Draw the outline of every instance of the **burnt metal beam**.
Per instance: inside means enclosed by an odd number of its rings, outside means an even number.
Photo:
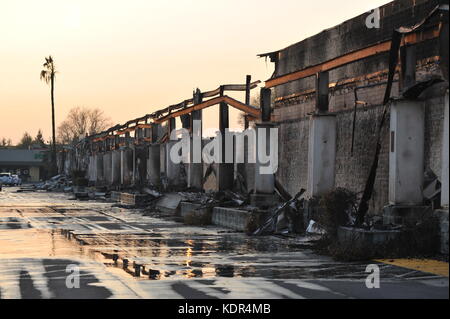
[[[208,100],[197,105],[192,106],[172,113],[158,119],[154,119],[154,123],[161,123],[167,121],[172,118],[178,117],[185,114],[191,113],[194,111],[200,110],[219,104],[223,102],[246,113],[251,115],[251,116],[259,118],[260,116],[260,111],[258,108],[245,104],[234,99],[228,96],[224,95]]]
[[[416,46],[404,46],[400,48],[401,60],[401,72],[400,81],[401,91],[404,92],[416,84],[416,65],[417,61],[416,52]]]
[[[250,101],[251,81],[251,75],[247,75],[246,78],[246,89],[245,100],[245,104],[250,105]],[[248,129],[249,125],[249,120],[247,115],[245,115],[244,118],[244,129]]]
[[[327,113],[329,109],[329,100],[328,96],[329,92],[329,73],[327,72],[321,72],[316,75],[316,112],[319,113]]]
[[[391,48],[391,39],[365,48],[348,53],[338,57],[316,65],[305,68],[301,70],[270,79],[266,81],[265,87],[270,88],[281,85],[317,74],[318,73],[332,70],[339,67],[382,53],[389,52]],[[403,45],[412,45],[436,38],[440,36],[440,30],[439,26],[435,26],[429,30],[405,35]]]
[[[264,122],[269,122],[271,118],[271,111],[272,113],[271,106],[271,90],[267,88],[261,88],[260,95],[261,115],[261,120]]]

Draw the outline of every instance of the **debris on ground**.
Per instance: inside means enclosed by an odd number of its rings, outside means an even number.
[[[301,202],[305,199],[301,198],[306,191],[306,190],[302,189],[295,197],[287,201],[273,209],[270,214],[269,218],[265,221],[263,225],[253,232],[253,235],[263,235],[277,233],[282,234],[286,234],[292,231],[293,225],[288,213],[291,210],[297,211],[297,202]]]
[[[40,183],[35,186],[37,190],[56,191],[63,191],[67,188],[72,186],[72,182],[70,178],[63,174],[61,174],[52,177],[48,180],[44,182]]]
[[[156,203],[156,208],[161,211],[169,212],[176,211],[178,208],[183,198],[180,194],[176,193],[170,193],[163,195]]]
[[[310,220],[309,224],[306,230],[306,233],[311,234],[324,234],[325,232],[314,220]]]

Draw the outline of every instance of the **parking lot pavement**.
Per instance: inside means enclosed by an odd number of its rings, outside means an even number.
[[[102,202],[70,200],[70,194],[43,192],[17,193],[15,188],[4,188],[0,195],[0,298],[248,298],[252,299],[279,298],[448,298],[448,277],[379,262],[343,263],[312,253],[305,238],[289,239],[271,236],[261,237],[251,237],[214,226],[202,227],[190,227],[169,219],[161,219],[143,215],[139,210],[131,210],[115,207],[110,203]],[[380,288],[368,289],[366,284],[368,264],[375,264],[380,270]]]

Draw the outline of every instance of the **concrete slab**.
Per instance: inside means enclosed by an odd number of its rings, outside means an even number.
[[[168,193],[170,194],[166,194],[160,199],[159,199],[155,207],[161,211],[171,213],[178,213],[178,209],[181,202],[183,198],[182,196],[176,193]]]

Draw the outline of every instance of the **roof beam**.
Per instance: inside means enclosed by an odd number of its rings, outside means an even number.
[[[259,109],[249,105],[247,105],[232,98],[228,96],[224,95],[224,96],[217,97],[192,106],[186,108],[169,114],[158,119],[154,119],[154,123],[162,123],[172,118],[178,117],[183,115],[191,113],[194,111],[200,110],[222,103],[222,102],[227,104],[246,113],[258,118],[260,117],[260,111]]]
[[[354,51],[344,55],[310,67],[274,78],[270,79],[265,82],[265,87],[270,88],[281,85],[317,74],[318,73],[328,71],[345,65],[354,62],[389,51],[391,47],[391,39],[365,48],[360,50]],[[435,26],[429,30],[405,35],[403,43],[405,45],[412,45],[439,37],[440,31],[439,26]]]

